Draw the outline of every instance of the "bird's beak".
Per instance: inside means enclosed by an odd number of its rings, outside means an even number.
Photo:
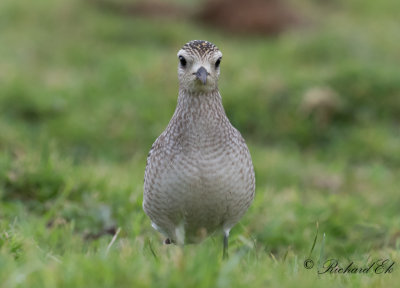
[[[208,72],[207,71],[202,65],[197,71],[195,74],[196,76],[203,84],[204,85],[206,84]]]

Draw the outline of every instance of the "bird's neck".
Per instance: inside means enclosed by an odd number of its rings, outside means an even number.
[[[166,129],[173,139],[177,138],[180,145],[185,145],[182,143],[191,143],[190,146],[194,149],[200,149],[201,147],[209,145],[209,140],[219,138],[223,135],[227,135],[230,133],[225,133],[227,129],[232,129],[231,125],[225,113],[222,103],[221,97],[217,88],[215,91],[195,93],[184,90],[179,91],[178,103],[175,112]]]
[[[189,113],[194,116],[199,116],[212,117],[210,118],[217,117],[226,116],[222,103],[222,99],[218,89],[212,91],[204,92],[197,92],[189,91],[184,89],[180,89],[179,92],[177,107],[177,112],[184,113]]]

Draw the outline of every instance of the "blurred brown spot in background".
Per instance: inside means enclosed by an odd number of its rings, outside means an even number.
[[[300,23],[300,17],[290,5],[285,0],[249,0],[245,1],[239,0],[208,0],[203,4],[203,8],[197,16],[204,24],[216,26],[232,32],[261,34],[268,35],[276,35]]]
[[[200,23],[234,33],[245,33],[267,35],[276,35],[286,30],[291,27],[299,25],[302,22],[299,13],[284,0],[208,0],[202,1],[194,7],[190,5],[185,5],[167,1],[155,0],[143,1],[145,0],[135,1],[87,0],[102,8],[117,13],[148,18],[169,19],[185,19],[189,21],[199,21]]]
[[[320,127],[324,127],[330,124],[334,115],[338,113],[342,110],[343,106],[343,102],[338,94],[334,90],[329,87],[313,87],[307,90],[303,96],[301,105],[300,110],[304,115],[308,115],[313,117],[316,124]]]

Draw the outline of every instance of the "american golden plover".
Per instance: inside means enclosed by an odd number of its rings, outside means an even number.
[[[179,64],[178,65],[179,93],[176,110],[166,129],[153,144],[148,156],[145,171],[143,209],[152,221],[152,226],[167,237],[166,242],[180,244],[199,242],[208,235],[220,231],[224,236],[223,256],[227,255],[229,230],[241,219],[254,199],[255,189],[255,176],[250,153],[239,131],[233,127],[225,113],[218,87],[218,82],[222,53],[214,44],[206,41],[194,40],[184,45],[178,53]]]

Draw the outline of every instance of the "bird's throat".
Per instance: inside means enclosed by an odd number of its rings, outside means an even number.
[[[222,104],[222,100],[218,90],[206,93],[191,93],[184,90],[180,90],[176,109],[174,115],[171,120],[168,130],[179,139],[181,145],[194,153],[198,153],[194,151],[204,151],[201,153],[206,153],[207,149],[210,149],[210,145],[214,145],[217,143],[224,143],[220,141],[222,136],[230,134],[225,131],[230,129],[231,125],[226,115]]]
[[[218,89],[208,92],[195,92],[181,89],[179,92],[177,108],[180,112],[189,113],[194,115],[211,117],[214,116],[225,115],[224,109],[222,103],[222,99]]]

